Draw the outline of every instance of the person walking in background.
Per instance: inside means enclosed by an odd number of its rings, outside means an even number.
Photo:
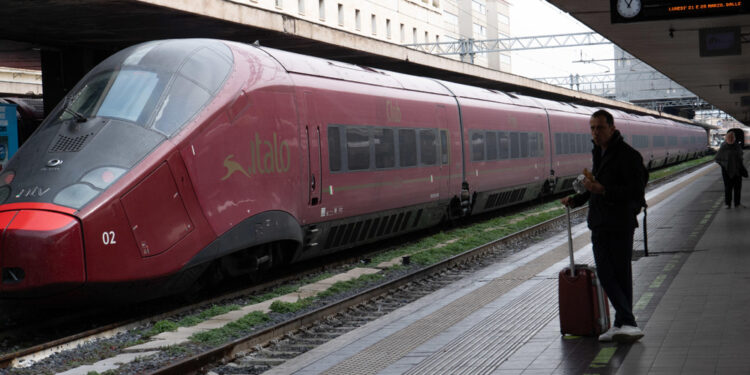
[[[645,203],[645,187],[648,177],[641,155],[625,142],[619,131],[615,127],[613,116],[608,111],[600,110],[591,115],[589,123],[594,145],[593,152],[593,168],[591,173],[584,171],[586,178],[582,181],[587,191],[583,193],[563,198],[560,202],[565,206],[578,207],[589,201],[588,226],[591,231],[591,239],[598,277],[615,311],[615,320],[611,329],[599,336],[600,341],[632,342],[643,337],[643,332],[638,328],[632,311],[633,299],[632,276],[632,258],[634,229],[638,226],[636,216]]]
[[[726,209],[730,209],[732,204],[732,198],[734,194],[734,204],[735,208],[741,208],[741,195],[742,177],[747,177],[747,171],[744,167],[741,147],[736,141],[734,132],[730,131],[725,135],[725,140],[721,145],[714,160],[721,166],[722,174],[724,185]]]

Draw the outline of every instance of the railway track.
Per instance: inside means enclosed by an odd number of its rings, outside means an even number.
[[[562,218],[557,218],[481,246],[436,264],[400,277],[382,285],[372,287],[358,294],[316,309],[285,322],[279,323],[254,334],[154,370],[152,374],[181,374],[206,372],[211,368],[219,368],[218,374],[247,373],[259,373],[283,361],[348,331],[388,313],[461,277],[488,262],[494,262],[506,255],[501,249],[511,248],[512,244],[520,242],[563,225]],[[65,338],[61,338],[13,353],[0,356],[0,368],[8,368],[18,363],[20,358],[33,358],[43,352],[49,352],[64,347],[70,347],[106,332],[122,331],[139,324],[131,320],[100,327]],[[299,277],[299,275],[289,275],[281,279],[251,288],[253,291],[262,290]],[[572,213],[579,221],[585,216],[585,207]],[[655,186],[675,176],[668,176],[662,179],[650,182],[650,186]],[[160,315],[169,316],[194,307],[190,306]],[[241,352],[245,358],[225,365],[215,365],[234,360]],[[209,303],[230,297],[226,295],[202,303]],[[685,174],[703,165],[699,165],[679,173]],[[247,289],[232,294],[249,293]],[[158,320],[162,317],[151,317],[150,320]],[[352,262],[351,258],[339,262]]]

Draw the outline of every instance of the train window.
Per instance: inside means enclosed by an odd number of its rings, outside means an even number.
[[[449,162],[449,152],[448,135],[446,130],[442,130],[440,131],[441,139],[441,156],[442,164],[446,166]]]
[[[521,132],[520,134],[519,132],[520,140],[520,156],[521,158],[525,158],[529,157],[529,136],[527,132]]]
[[[687,145],[690,144],[690,137],[682,137],[682,143],[683,145]]]
[[[665,137],[663,136],[653,136],[653,146],[656,147],[664,147],[665,145]]]
[[[556,154],[560,155],[563,154],[562,138],[562,134],[560,133],[556,133],[555,136],[555,146]]]
[[[346,127],[346,136],[347,154],[348,170],[364,170],[370,168],[370,149],[369,128],[359,127]]]
[[[560,134],[561,138],[561,145],[560,154],[567,154],[569,153],[568,140],[567,133],[562,133]]]
[[[519,133],[517,132],[510,132],[510,157],[516,159],[514,158],[519,158],[520,154],[519,141]]]
[[[180,70],[180,74],[190,78],[211,93],[217,92],[228,75],[231,70],[231,61],[228,61],[227,56],[222,56],[213,50],[206,48],[202,48],[197,52],[184,64]],[[222,47],[226,47],[222,43]]]
[[[471,136],[472,154],[472,161],[483,161],[485,154],[485,145],[484,136],[483,132],[473,132]]]
[[[399,129],[398,133],[399,153],[400,166],[403,167],[416,166],[417,162],[417,156],[416,152],[417,148],[416,139],[416,132],[412,129]]]
[[[112,76],[112,72],[105,74],[101,74],[94,77],[80,90],[72,97],[71,102],[68,106],[72,111],[70,112],[63,112],[59,120],[67,120],[73,117],[72,110],[86,117],[90,117],[94,110],[95,106],[98,102],[103,94]]]
[[[331,171],[341,171],[341,145],[340,128],[338,127],[328,126],[328,138],[329,160],[329,167]]]
[[[577,150],[578,148],[578,153],[582,154],[586,153],[586,134],[576,134],[576,146]]]
[[[437,140],[436,131],[432,129],[425,129],[419,131],[420,135],[420,158],[421,164],[426,165],[433,165],[437,164]]]
[[[528,135],[529,140],[528,145],[529,143],[529,156],[531,157],[535,157],[539,156],[538,149],[538,142],[537,138],[539,133],[533,132]]]
[[[510,154],[510,149],[508,133],[506,132],[498,132],[498,159],[508,159]]]
[[[675,136],[668,136],[668,145],[671,146],[675,146],[678,144],[677,137]]]
[[[376,168],[390,168],[395,167],[395,146],[394,133],[393,129],[383,128],[376,129],[373,129],[373,139],[375,150],[375,164]]]
[[[486,160],[497,160],[497,149],[498,145],[497,140],[497,133],[493,132],[486,132],[486,147],[487,155]]]
[[[543,156],[544,154],[545,147],[544,146],[544,136],[542,133],[538,133],[538,144],[539,156]]]
[[[168,136],[171,135],[191,118],[211,97],[210,93],[193,82],[181,76],[177,76],[171,86],[165,98],[161,99],[161,107],[156,109],[156,116],[153,127]]]
[[[571,133],[566,133],[566,141],[567,153],[570,154],[575,154],[576,152],[576,147],[575,134]]]

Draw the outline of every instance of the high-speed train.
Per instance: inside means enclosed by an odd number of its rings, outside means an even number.
[[[225,275],[251,274],[430,226],[445,220],[492,210],[569,189],[572,181],[592,160],[588,119],[594,108],[407,75],[239,43],[204,39],[151,41],[122,50],[92,69],[48,116],[0,174],[1,298],[33,298],[75,295],[115,297],[132,290],[143,298],[181,291],[209,272]],[[616,125],[652,168],[694,157],[705,150],[708,138],[704,129],[670,120],[613,111]]]

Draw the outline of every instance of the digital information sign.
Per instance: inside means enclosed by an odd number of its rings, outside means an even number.
[[[624,23],[659,20],[700,17],[726,16],[750,13],[750,0],[734,1],[694,0],[610,0],[611,18],[611,23]]]

